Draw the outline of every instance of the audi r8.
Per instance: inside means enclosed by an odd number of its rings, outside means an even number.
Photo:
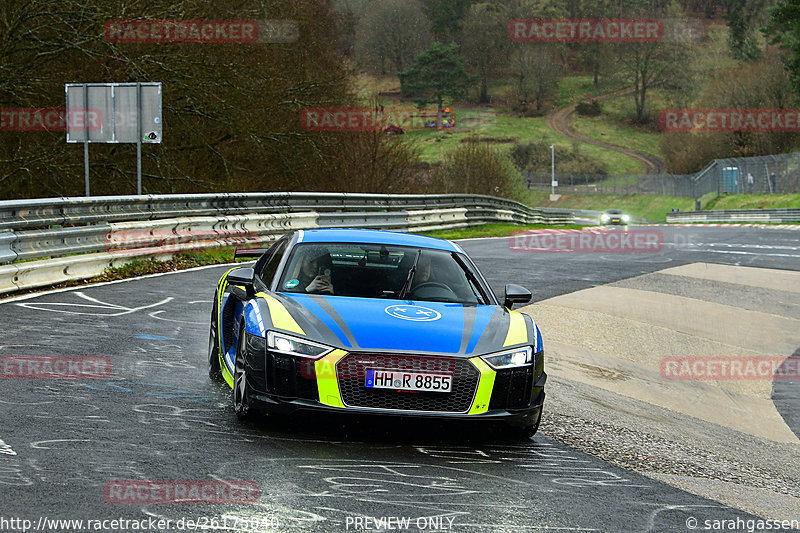
[[[630,216],[622,211],[617,209],[608,209],[601,214],[600,220],[602,224],[617,225],[627,225],[630,221]]]
[[[499,301],[471,259],[456,242],[417,235],[375,230],[323,229],[290,232],[266,249],[236,250],[236,257],[256,257],[255,265],[231,268],[219,280],[213,302],[210,327],[208,361],[210,377],[225,381],[231,389],[234,411],[241,420],[251,417],[255,411],[286,413],[305,410],[501,421],[523,436],[533,436],[542,418],[545,378],[541,332],[530,316],[510,310],[514,304],[530,302],[531,292],[515,284],[506,284],[503,302]]]

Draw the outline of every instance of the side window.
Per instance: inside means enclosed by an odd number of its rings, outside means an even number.
[[[276,244],[271,252],[271,256],[265,264],[263,269],[258,274],[262,281],[269,287],[270,287],[278,267],[287,245],[287,241],[285,240]]]

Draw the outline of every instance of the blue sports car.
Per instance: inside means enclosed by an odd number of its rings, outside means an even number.
[[[472,261],[455,242],[422,236],[375,230],[323,229],[296,231],[282,237],[266,250],[237,250],[236,257],[258,257],[253,267],[232,268],[221,277],[213,300],[208,357],[210,377],[224,380],[231,388],[235,415],[244,420],[256,410],[281,413],[309,410],[504,421],[522,436],[532,436],[539,427],[545,394],[542,337],[530,316],[509,310],[513,304],[530,302],[531,292],[515,284],[506,285],[504,301],[500,303]]]

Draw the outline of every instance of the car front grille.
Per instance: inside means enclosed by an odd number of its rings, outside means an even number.
[[[530,405],[532,393],[533,376],[534,370],[532,365],[526,367],[498,370],[496,373],[493,391],[490,402],[489,409],[507,409],[524,408]]]
[[[298,398],[312,400],[318,400],[319,396],[316,381],[314,361],[309,359],[296,357],[289,355],[267,352],[266,361],[266,377],[264,390],[269,393],[288,398]]]
[[[346,406],[409,411],[447,412],[460,413],[468,411],[472,403],[481,373],[468,360],[441,356],[421,356],[401,354],[374,354],[352,353],[340,360],[336,367],[338,381],[342,399]],[[366,369],[394,370],[453,375],[452,387],[450,393],[419,391],[403,391],[392,389],[366,388]]]

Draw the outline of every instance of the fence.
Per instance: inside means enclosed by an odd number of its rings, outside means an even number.
[[[652,194],[698,198],[708,193],[727,194],[788,194],[800,192],[800,153],[796,153],[740,158],[716,159],[698,173],[689,175],[667,174],[639,175],[555,174],[558,185],[556,192],[586,194],[594,193],[611,194]],[[523,172],[523,176],[530,190],[551,191],[551,173]]]
[[[102,273],[106,268],[120,265],[142,256],[163,257],[184,251],[217,246],[256,246],[272,240],[290,230],[326,227],[354,227],[408,231],[426,231],[493,223],[533,223],[564,224],[572,222],[573,216],[567,211],[544,211],[500,198],[475,195],[389,195],[314,193],[255,193],[251,194],[127,196],[0,201],[0,293],[50,285],[70,280],[85,279]]]

